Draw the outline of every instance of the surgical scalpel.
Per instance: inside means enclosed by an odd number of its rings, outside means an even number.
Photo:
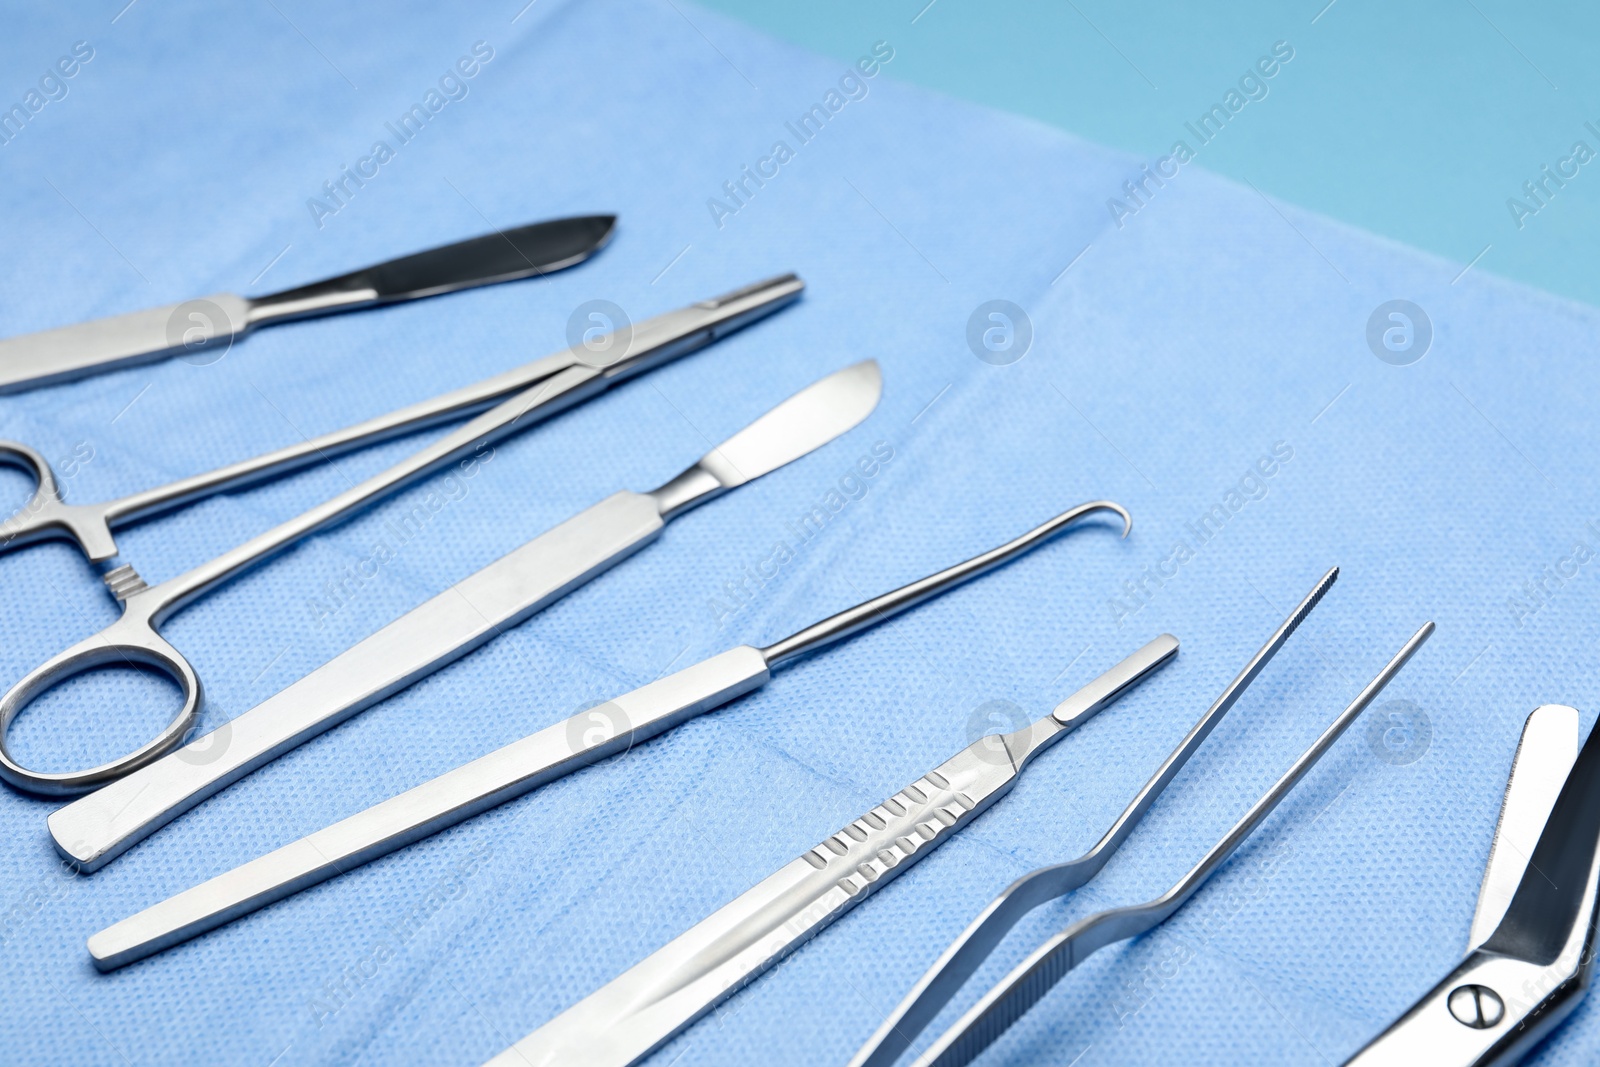
[[[631,331],[626,344],[597,346],[606,358],[594,361],[576,347],[469,388],[333,435],[347,446],[495,402],[492,407],[392,467],[200,566],[151,587],[128,564],[109,570],[102,579],[123,608],[121,617],[99,633],[53,656],[13,685],[0,699],[0,778],[15,788],[43,795],[70,795],[94,789],[160,757],[178,745],[194,720],[201,696],[200,678],[181,653],[156,632],[165,619],[219,584],[365,506],[484,447],[598,393],[618,381],[689,351],[792,300],[802,286],[798,279],[790,275],[646,321]],[[72,676],[98,667],[141,666],[169,675],[182,690],[182,705],[174,719],[151,741],[119,759],[84,771],[45,773],[22,767],[8,751],[5,734],[16,715],[41,693]],[[40,511],[61,520],[38,528],[38,536],[80,536],[90,557],[110,547],[109,519],[132,500],[131,514],[201,496],[238,480],[249,480],[273,465],[304,465],[316,452],[290,449],[104,506]],[[38,466],[40,493],[53,497],[55,485],[44,466]],[[515,392],[525,375],[533,378],[532,384]]]
[[[800,391],[715,448],[677,476],[648,493],[621,491],[576,515],[415,608],[272,697],[174,753],[52,813],[49,830],[62,854],[91,871],[178,815],[277,756],[456,659],[537,612],[656,539],[667,522],[706,501],[811,452],[861,423],[875,407],[882,391],[877,363],[868,360],[836,372]]]
[[[1028,762],[1176,655],[1178,642],[1163,634],[1067,699],[1049,715],[1010,734],[978,740],[763,881],[596,992],[571,1007],[493,1059],[491,1067],[627,1067],[645,1057],[952,836],[1011,790]],[[1158,772],[1155,795],[1321,598],[1337,572],[1331,570],[1272,636]]]
[[[1595,959],[1596,920],[1600,918],[1600,730],[1593,729],[1578,752],[1579,712],[1563,705],[1543,705],[1528,717],[1513,765],[1468,940],[1467,956],[1387,1029],[1347,1061],[1347,1067],[1407,1067],[1421,1062],[1442,1067],[1507,1067],[1520,1061],[1580,1005],[1591,983]]]
[[[774,669],[886,620],[1010,560],[1071,527],[1080,519],[1105,510],[1122,518],[1126,537],[1132,521],[1120,505],[1100,500],[1075,507],[1005,545],[839,613],[764,648],[738,646],[524,738],[154,906],[93,936],[88,945],[96,966],[106,971],[150,954],[404,846],[665,731],[763,685]]]
[[[1434,631],[1430,621],[1417,632],[1277,782],[1182,879],[1160,896],[1143,904],[1102,911],[1049,938],[976,1002],[955,1024],[917,1058],[914,1067],[963,1067],[983,1052],[1069,972],[1100,948],[1148,932],[1174,914],[1230,856],[1357,718]],[[851,1061],[851,1067],[889,1067],[997,947],[1012,927],[1032,909],[1077,889],[1092,879],[1112,856],[1166,782],[1193,749],[1187,738],[1092,849],[1076,860],[1035,870],[1007,887],[949,947]]]
[[[194,353],[225,346],[254,328],[290,320],[411,300],[483,285],[541,275],[580,263],[604,246],[613,231],[616,216],[600,215],[557,219],[498,232],[391,260],[340,276],[252,299],[227,293],[0,340],[0,393],[19,391],[155,360],[182,350]]]

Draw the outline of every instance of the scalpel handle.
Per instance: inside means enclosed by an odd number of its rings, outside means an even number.
[[[742,645],[537,732],[153,906],[92,936],[87,944],[96,967],[105,972],[154,953],[395,850],[631,746],[763,684],[769,676],[766,661],[758,650]]]
[[[222,348],[250,328],[251,301],[232,293],[217,293],[200,299],[147,309],[0,340],[0,394],[16,392],[165,358],[175,351],[191,351],[199,361],[210,362],[219,356],[198,353],[201,348]]]
[[[644,1058],[757,977],[949,837],[1009,790],[1018,775],[1000,748],[979,741],[891,797],[493,1059],[489,1067],[627,1067]]]
[[[535,613],[655,539],[663,528],[659,505],[653,497],[624,490],[560,524],[402,616],[279,693],[186,746],[54,812],[47,821],[59,852],[86,871],[93,871],[169,821],[270,760],[463,655]]]
[[[616,222],[614,215],[556,219],[504,231],[401,257],[308,285],[251,299],[228,293],[0,340],[0,394],[27,389],[184,353],[195,362],[208,363],[220,358],[232,341],[260,325],[418,298],[559,270],[583,261],[606,243]]]

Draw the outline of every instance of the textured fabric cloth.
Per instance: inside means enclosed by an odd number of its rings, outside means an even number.
[[[479,1064],[1008,716],[1040,714],[1160,631],[1182,639],[1176,662],[1041,758],[997,808],[657,1054],[658,1064],[843,1063],[953,935],[1013,877],[1089,845],[1292,605],[1334,563],[1344,576],[1091,885],[1026,922],[981,977],[992,981],[1048,930],[1106,906],[1149,899],[1190,867],[1426,619],[1439,631],[1370,712],[1181,913],[1147,937],[1100,952],[1043,999],[982,1061],[994,1064],[1324,1063],[1350,1055],[1460,958],[1520,724],[1538,703],[1572,703],[1593,723],[1600,614],[1593,369],[1600,315],[1302,212],[1186,163],[1157,184],[1136,160],[1033,124],[893,83],[895,41],[861,41],[861,68],[806,54],[688,5],[545,1],[529,6],[390,5],[381,16],[289,1],[232,8],[147,3],[90,16],[39,6],[11,11],[0,57],[29,116],[0,148],[5,180],[0,331],[7,335],[221,291],[263,293],[487,230],[565,214],[617,211],[618,236],[592,263],[544,279],[264,330],[205,366],[172,360],[0,400],[0,431],[62,463],[70,500],[107,499],[353,422],[560,348],[579,305],[605,298],[637,319],[791,269],[810,284],[801,304],[504,444],[471,480],[422,484],[226,585],[164,626],[205,679],[207,727],[240,713],[445,586],[617,488],[649,489],[798,387],[859,358],[881,361],[886,395],[872,418],[839,442],[673,522],[656,544],[525,625],[226,790],[91,877],[64,872],[44,830],[52,803],[0,791],[1,1060],[17,1064]],[[82,942],[111,922],[586,706],[740,642],[767,643],[834,611],[992,546],[1083,500],[1119,500],[1136,518],[1131,538],[1092,524],[975,583],[780,673],[762,690],[615,759],[108,977],[93,972]],[[152,582],[175,575],[389,464],[416,443],[400,440],[119,533],[123,556]],[[0,557],[0,674],[6,681],[115,618],[115,605],[71,546],[52,543]],[[162,682],[113,672],[80,680],[20,716],[13,749],[29,765],[66,770],[123,753],[166,721],[173,697]],[[1591,999],[1530,1062],[1591,1063],[1600,1048],[1600,1010]],[[369,565],[387,520],[430,500],[429,521],[377,568]],[[1379,315],[1392,299],[1425,308],[1429,330]],[[39,82],[79,42],[93,57]],[[996,299],[1027,315],[990,319]]]

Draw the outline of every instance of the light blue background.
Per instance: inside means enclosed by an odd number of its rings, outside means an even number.
[[[1049,996],[988,1055],[987,1064],[1339,1063],[1459,958],[1519,726],[1537,703],[1570,702],[1594,723],[1600,592],[1592,559],[1520,612],[1514,602],[1595,533],[1594,309],[1404,246],[1192,165],[1119,230],[1103,204],[1147,159],[895,81],[916,29],[862,36],[841,57],[887,41],[896,59],[719,229],[706,203],[841,79],[846,67],[691,5],[553,2],[359,13],[283,0],[231,10],[140,2],[125,9],[16,11],[0,52],[10,100],[78,39],[96,56],[1,154],[0,332],[6,335],[226,289],[260,293],[466,235],[554,215],[614,209],[623,219],[615,243],[588,265],[550,278],[264,331],[205,368],[174,361],[0,400],[0,431],[60,458],[87,441],[95,456],[65,487],[72,500],[106,499],[384,411],[558,348],[575,307],[605,297],[640,317],[792,268],[810,283],[804,301],[771,320],[505,444],[459,500],[331,619],[313,603],[428,486],[319,537],[174,616],[165,630],[206,678],[210,726],[241,712],[440,589],[618,487],[648,489],[804,383],[863,357],[883,364],[884,402],[849,436],[672,524],[661,542],[500,640],[265,768],[89,878],[63,874],[43,828],[51,803],[0,793],[0,978],[10,995],[0,1042],[9,1063],[479,1064],[964,745],[996,699],[1037,714],[1162,630],[1184,642],[1176,663],[1042,758],[1001,806],[660,1053],[664,1064],[842,1063],[967,919],[1017,874],[1088,846],[1317,575],[1337,562],[1344,577],[1092,886],[1042,912],[995,963],[1073,917],[1158,894],[1211,845],[1425,619],[1440,630],[1385,696],[1423,709],[1432,741],[1414,763],[1380,759],[1384,709],[1352,732],[1190,906],[1148,939],[1102,952]],[[1137,520],[1128,541],[1094,527],[780,675],[763,691],[632,752],[153,959],[104,977],[91,969],[82,940],[115,920],[588,705],[741,641],[763,642],[1011,537],[1075,502],[1120,500]],[[399,442],[121,534],[124,553],[152,581],[177,574],[405,454]],[[72,549],[54,544],[0,557],[0,678],[8,679],[114,618],[114,605]],[[166,719],[163,694],[126,678],[75,685],[15,724],[17,751],[44,767],[74,767],[124,751]],[[456,101],[319,230],[305,203],[480,38],[496,55]],[[896,451],[886,469],[736,614],[715,602],[880,440]],[[1275,448],[1293,455],[1131,615],[1127,591]],[[1431,349],[1411,367],[1380,362],[1364,339],[1372,310],[1395,297],[1421,304],[1434,325]],[[994,367],[967,347],[970,314],[993,298],[1024,307],[1035,339],[1019,363]],[[1533,1060],[1588,1064],[1600,1046],[1600,1012],[1591,1001]],[[1309,44],[1237,122],[1266,117],[1317,55]],[[379,964],[375,948],[421,907],[427,917]],[[1270,47],[1274,31],[1239,43],[1231,72]]]
[[[1075,1],[899,0],[868,5],[842,0],[709,0],[709,5],[836,58],[850,58],[860,41],[885,36],[898,44],[895,75],[950,94],[1030,116],[1106,145],[1152,157],[1166,151],[1184,123],[1208,109],[1268,43],[1287,39],[1298,51],[1292,74],[1272,84],[1270,97],[1209,148],[1205,166],[1286,200],[1465,264],[1482,254],[1475,267],[1592,303],[1600,303],[1600,265],[1593,251],[1600,232],[1600,181],[1586,168],[1519,229],[1505,202],[1569,152],[1576,138],[1600,148],[1584,122],[1600,123],[1600,74],[1592,58],[1600,35],[1600,9],[1588,4],[1458,0],[1387,4],[1358,0],[1149,5]]]

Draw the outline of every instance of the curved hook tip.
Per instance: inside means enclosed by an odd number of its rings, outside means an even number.
[[[1131,532],[1133,522],[1130,514],[1126,508],[1116,502],[1108,500],[1100,500],[1081,505],[1075,509],[1079,517],[1099,511],[1110,511],[1115,513],[1123,520],[1124,526],[1121,536],[1124,540]]]
[[[1132,525],[1131,513],[1121,505],[1111,500],[1097,500],[1075,506],[1052,520],[1047,526],[1056,529],[1062,529],[1061,523],[1071,524],[1097,512],[1104,511],[1115,512],[1123,521],[1124,527],[1120,536],[1124,539],[1131,533]]]

